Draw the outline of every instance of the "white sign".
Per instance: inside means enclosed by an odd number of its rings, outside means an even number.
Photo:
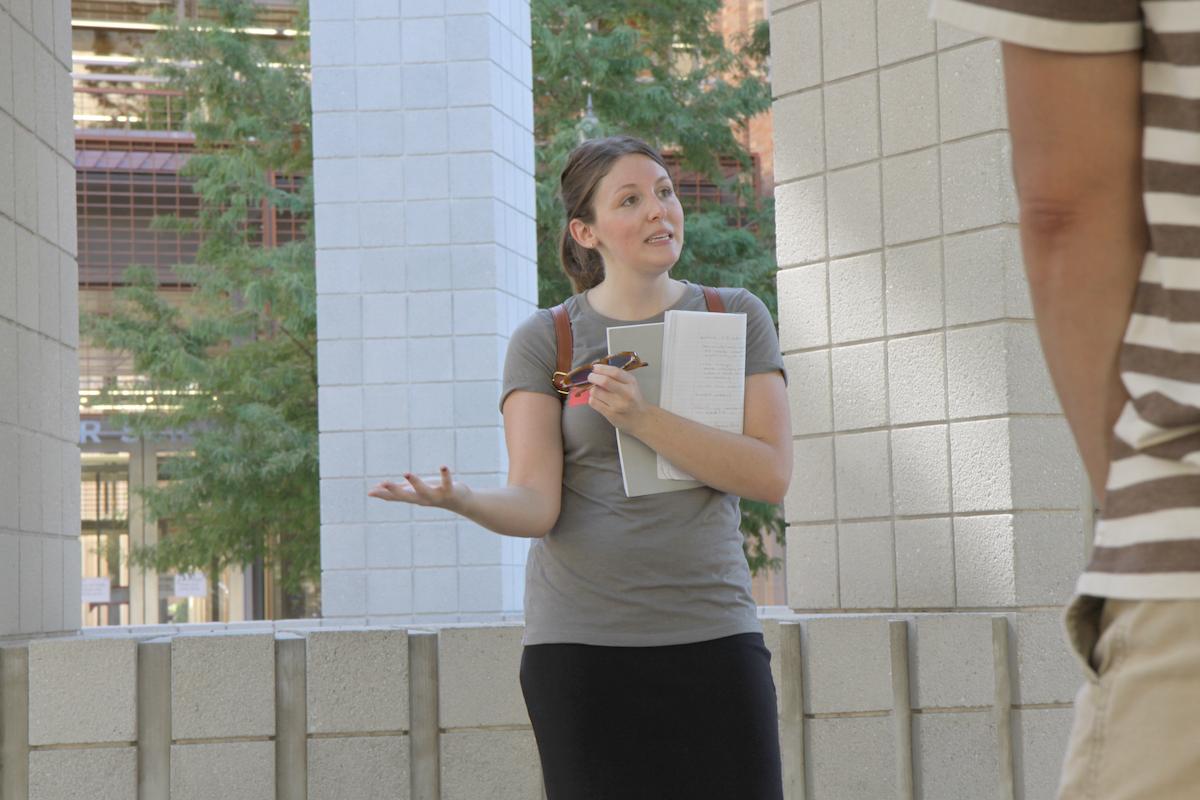
[[[184,575],[176,575],[174,579],[174,595],[178,597],[206,597],[208,593],[206,575],[200,572]]]
[[[84,577],[82,581],[81,601],[85,603],[109,603],[111,599],[111,577]]]

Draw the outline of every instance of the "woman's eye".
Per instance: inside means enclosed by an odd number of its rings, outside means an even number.
[[[622,201],[622,205],[630,205],[632,200],[633,201],[637,198],[634,196],[629,196]]]
[[[672,187],[665,187],[660,191],[663,197],[669,196],[674,193]]]

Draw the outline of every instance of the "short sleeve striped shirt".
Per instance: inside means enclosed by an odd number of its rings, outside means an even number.
[[[1114,447],[1105,512],[1097,526],[1093,556],[1077,587],[1080,593],[1132,599],[1200,598],[1200,0],[932,0],[932,15],[942,22],[1020,45],[1067,52],[1094,53],[1142,50],[1143,188],[1150,240],[1120,358],[1121,377],[1131,397],[1114,428]]]

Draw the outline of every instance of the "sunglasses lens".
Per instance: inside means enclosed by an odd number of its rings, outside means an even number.
[[[634,360],[634,356],[625,354],[621,354],[608,357],[608,364],[618,368],[624,368]]]
[[[587,383],[591,373],[591,368],[586,369],[582,369],[570,375],[567,383],[572,386],[582,385]]]

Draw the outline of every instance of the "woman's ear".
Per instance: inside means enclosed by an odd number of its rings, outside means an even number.
[[[579,218],[573,218],[568,225],[568,231],[576,243],[583,247],[590,249],[596,248],[598,244],[598,240],[590,226]]]

